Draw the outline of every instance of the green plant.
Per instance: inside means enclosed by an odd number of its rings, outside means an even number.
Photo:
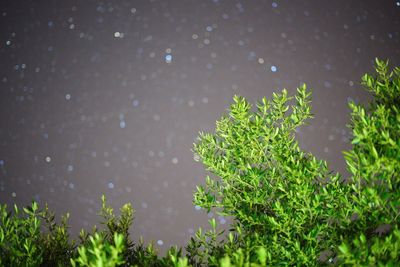
[[[141,238],[137,244],[130,240],[129,231],[134,218],[134,210],[130,204],[125,204],[120,210],[120,216],[115,216],[112,208],[106,204],[106,197],[102,196],[102,207],[99,214],[105,229],[98,229],[94,226],[91,233],[81,230],[78,243],[70,240],[67,222],[69,215],[62,216],[60,224],[55,223],[55,216],[46,205],[44,210],[40,210],[36,202],[20,211],[15,204],[13,211],[8,211],[6,205],[0,205],[0,266],[153,266],[157,267],[218,266],[224,267],[237,266],[249,267],[294,265],[299,266],[343,265],[350,266],[397,266],[400,262],[400,91],[400,68],[388,72],[388,62],[376,60],[376,76],[364,75],[361,82],[375,97],[367,108],[350,101],[351,114],[352,148],[343,153],[351,176],[344,180],[340,174],[330,171],[326,162],[318,159],[311,154],[301,150],[295,138],[296,129],[312,117],[310,105],[311,94],[304,85],[297,89],[297,94],[293,97],[288,96],[287,90],[273,94],[272,100],[262,99],[253,111],[251,106],[243,97],[235,96],[228,114],[223,116],[216,124],[216,131],[212,134],[201,133],[193,149],[196,155],[211,173],[206,179],[205,186],[198,186],[194,196],[194,203],[209,211],[215,210],[217,214],[233,218],[229,232],[219,231],[215,218],[209,221],[210,229],[206,231],[200,228],[186,246],[187,255],[183,257],[181,248],[171,247],[163,257],[158,256],[152,243],[145,245]]]
[[[130,203],[122,206],[119,217],[115,216],[113,208],[107,205],[105,196],[101,196],[102,206],[99,214],[103,221],[101,222],[106,228],[102,230],[98,230],[95,226],[90,234],[82,230],[80,234],[80,241],[82,245],[78,250],[80,256],[75,260],[70,260],[81,266],[116,266],[120,265],[129,266],[163,266],[186,267],[187,259],[181,257],[181,249],[173,247],[168,250],[165,257],[158,257],[157,252],[151,243],[146,246],[141,239],[138,244],[134,244],[130,239],[129,230],[132,224],[134,215],[134,211]]]
[[[384,265],[396,265],[400,259],[399,247],[400,197],[400,68],[396,68],[392,71],[388,72],[388,62],[376,60],[376,78],[366,74],[362,77],[362,84],[373,94],[374,99],[367,108],[351,102],[350,106],[352,110],[352,120],[349,126],[353,130],[352,149],[344,153],[351,176],[348,186],[352,189],[349,195],[351,206],[346,206],[347,211],[355,215],[357,219],[350,221],[344,217],[338,218],[344,221],[343,225],[346,229],[346,235],[340,248],[340,257],[348,264],[355,264],[359,266]]]
[[[352,110],[353,149],[344,154],[352,176],[348,182],[344,182],[340,175],[329,171],[326,162],[315,158],[312,154],[301,151],[295,139],[295,130],[311,117],[310,108],[310,94],[304,85],[297,89],[294,106],[287,105],[292,100],[284,89],[279,95],[274,93],[271,101],[264,98],[257,106],[257,111],[251,111],[251,106],[244,98],[236,96],[227,116],[223,116],[216,124],[215,134],[201,133],[193,150],[215,178],[206,177],[206,185],[198,187],[194,197],[194,203],[208,210],[216,209],[219,214],[234,217],[234,222],[229,236],[234,236],[236,240],[215,246],[213,239],[206,243],[201,235],[192,240],[188,248],[193,264],[217,265],[221,254],[234,255],[236,249],[240,249],[245,256],[245,262],[239,261],[238,266],[253,262],[257,255],[256,251],[260,247],[266,248],[266,265],[304,265],[311,266],[336,262],[341,258],[343,263],[353,263],[341,254],[347,246],[343,243],[364,233],[372,243],[390,247],[389,241],[397,242],[396,238],[390,238],[384,242],[377,241],[376,232],[380,225],[389,224],[398,226],[399,219],[399,189],[398,185],[400,160],[400,115],[399,68],[388,74],[386,62],[376,60],[377,77],[363,76],[363,83],[375,96],[368,113],[359,105],[349,103]],[[377,264],[390,256],[387,248],[386,253],[373,251]],[[397,254],[391,253],[391,260],[399,261]],[[365,264],[370,264],[366,258]]]
[[[258,246],[267,247],[266,256],[269,265],[291,265],[295,264],[306,265],[316,262],[319,252],[328,248],[332,240],[327,234],[329,215],[326,211],[329,205],[335,205],[335,199],[342,193],[338,174],[331,174],[328,170],[326,162],[317,159],[309,153],[301,151],[295,138],[295,129],[304,124],[307,119],[312,117],[309,106],[311,94],[304,85],[297,89],[297,94],[294,98],[295,104],[290,107],[288,103],[292,100],[284,89],[280,94],[273,94],[272,102],[265,98],[257,105],[257,111],[251,111],[251,106],[243,97],[234,96],[234,103],[230,108],[229,115],[217,121],[216,134],[200,134],[198,141],[194,146],[194,151],[212,174],[222,178],[218,180],[207,177],[205,188],[199,186],[195,195],[194,203],[207,209],[218,208],[218,214],[235,217],[234,228],[241,230],[234,233],[242,236],[246,243],[234,242],[235,248],[245,246],[255,258]],[[217,261],[211,257],[206,262],[213,265]]]
[[[31,206],[23,209],[23,215],[16,205],[14,205],[14,214],[7,211],[7,205],[0,205],[0,266],[39,266],[43,261],[43,247],[39,246],[40,234],[40,221],[38,218],[39,213],[37,204],[34,202]]]
[[[75,241],[70,242],[70,239],[68,229],[69,228],[68,223],[69,213],[61,217],[61,221],[59,225],[55,221],[55,213],[50,211],[46,204],[44,210],[39,213],[39,218],[42,223],[45,230],[41,232],[40,239],[39,243],[43,250],[43,266],[65,266],[69,264],[70,258],[75,256],[75,247],[76,249]],[[34,205],[38,205],[35,202]]]
[[[88,244],[85,246],[78,247],[78,252],[79,256],[75,259],[71,259],[71,263],[73,267],[77,266],[100,267],[112,267],[122,265],[124,262],[122,255],[124,248],[124,239],[122,234],[115,233],[113,237],[113,245],[108,242],[101,234],[95,233],[94,236],[90,236]]]
[[[7,210],[7,205],[0,205],[0,266],[65,266],[70,262],[70,258],[74,256],[74,252],[75,248],[74,241],[70,242],[69,238],[67,222],[69,214],[62,216],[61,223],[57,224],[55,221],[55,217],[54,213],[49,211],[47,204],[44,210],[39,210],[37,202],[32,202],[31,206],[24,207],[22,214],[15,204],[13,212]]]

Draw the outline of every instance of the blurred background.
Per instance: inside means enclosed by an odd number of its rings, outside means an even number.
[[[150,0],[114,1],[31,1],[3,0],[0,4],[0,203],[27,205],[34,199],[42,206],[46,203],[58,216],[69,211],[72,237],[82,228],[90,229],[93,224],[99,225],[100,196],[105,193],[110,205],[117,210],[125,203],[131,202],[136,211],[132,234],[135,241],[141,236],[147,242],[153,240],[162,252],[171,245],[183,245],[198,228],[207,224],[208,218],[215,217],[223,227],[229,220],[212,213],[208,214],[191,203],[196,184],[203,184],[206,173],[201,163],[195,161],[191,150],[199,131],[214,132],[215,122],[228,108],[235,94],[243,95],[252,103],[286,88],[292,95],[303,82],[313,90],[313,119],[297,133],[302,148],[327,161],[332,170],[347,174],[341,150],[349,149],[349,132],[345,125],[349,122],[348,100],[366,103],[370,97],[359,84],[361,75],[373,71],[374,58],[389,59],[391,66],[400,66],[400,1],[391,0],[379,1],[288,1],[185,0],[181,1]]]

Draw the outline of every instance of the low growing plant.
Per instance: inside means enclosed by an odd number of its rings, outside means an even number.
[[[33,203],[31,207],[25,208],[22,211],[25,215],[24,219],[20,217],[21,212],[15,204],[14,207],[14,215],[11,211],[7,211],[7,205],[0,205],[0,220],[1,224],[0,231],[0,266],[40,266],[43,261],[42,255],[44,254],[44,247],[39,245],[40,243],[40,221],[38,217],[40,214],[37,203]]]
[[[71,263],[73,267],[78,266],[88,266],[93,267],[100,266],[109,267],[121,265],[125,262],[124,261],[122,255],[123,251],[125,248],[123,243],[124,239],[122,234],[116,233],[114,234],[113,243],[114,245],[109,244],[102,236],[95,232],[94,236],[90,236],[87,246],[82,246],[78,248],[78,252],[79,256],[75,260],[71,258]]]
[[[40,211],[36,202],[21,211],[15,205],[13,212],[7,210],[7,205],[0,205],[0,266],[173,266],[177,267],[196,266],[246,266],[250,267],[269,266],[314,266],[335,265],[358,266],[398,266],[400,262],[400,97],[400,68],[395,68],[389,72],[387,62],[376,60],[376,76],[366,74],[362,78],[362,83],[373,96],[373,101],[366,107],[354,102],[349,103],[351,110],[351,121],[348,126],[352,131],[352,149],[343,153],[351,176],[345,179],[341,174],[329,170],[327,162],[301,149],[295,138],[296,130],[311,118],[311,93],[303,84],[294,96],[289,96],[286,90],[274,94],[270,100],[263,98],[254,110],[245,98],[236,95],[227,115],[217,121],[215,133],[200,133],[193,149],[196,157],[203,163],[210,174],[194,194],[194,204],[223,216],[231,216],[232,222],[228,231],[219,230],[215,219],[210,219],[210,229],[206,231],[200,228],[186,246],[186,255],[182,256],[182,249],[172,246],[163,258],[158,255],[152,244],[145,245],[141,239],[137,244],[130,239],[129,230],[134,218],[134,210],[130,204],[125,204],[117,218],[103,195],[100,215],[105,229],[93,228],[91,233],[82,230],[78,241],[70,241],[67,222],[69,214],[62,217],[60,224],[55,223],[55,215],[46,208]]]

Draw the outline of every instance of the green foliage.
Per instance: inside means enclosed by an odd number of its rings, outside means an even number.
[[[69,215],[62,216],[59,225],[55,221],[55,215],[46,208],[40,211],[36,202],[20,211],[15,205],[13,211],[8,211],[6,205],[0,206],[0,266],[153,266],[157,267],[216,266],[226,267],[235,266],[251,267],[270,266],[319,266],[330,265],[363,266],[398,266],[400,262],[400,87],[400,68],[388,72],[388,63],[376,59],[376,77],[367,74],[362,77],[362,83],[375,99],[366,107],[353,102],[349,103],[351,111],[352,149],[343,153],[351,176],[345,179],[339,174],[329,170],[327,163],[300,149],[295,137],[296,130],[312,117],[310,104],[311,94],[303,84],[294,96],[289,96],[286,90],[273,94],[271,101],[263,98],[256,106],[254,111],[244,97],[235,96],[227,114],[217,121],[215,133],[201,133],[193,149],[195,156],[203,163],[210,174],[194,194],[194,204],[232,219],[229,231],[219,230],[215,219],[209,220],[210,230],[199,229],[186,246],[186,256],[182,256],[182,249],[172,246],[164,256],[159,257],[152,243],[145,245],[141,238],[137,244],[130,239],[129,233],[134,217],[134,210],[129,203],[121,207],[119,216],[115,215],[112,207],[108,206],[103,195],[100,214],[103,230],[94,226],[91,233],[81,230],[78,242],[70,240],[67,222]]]
[[[183,267],[187,267],[187,259],[182,257],[180,249],[173,247],[168,250],[166,257],[158,257],[157,252],[151,243],[146,247],[141,239],[137,245],[130,239],[129,232],[134,216],[134,211],[131,204],[124,204],[120,210],[120,216],[117,217],[114,213],[113,208],[107,205],[104,194],[101,199],[102,201],[102,207],[99,214],[103,220],[101,223],[106,227],[102,231],[94,227],[91,235],[82,230],[80,234],[80,238],[82,246],[78,248],[79,258],[70,261],[75,267],[74,263],[78,266],[150,266],[161,267],[166,266]]]
[[[7,211],[7,205],[0,205],[0,265],[3,266],[39,266],[43,261],[43,248],[39,246],[40,234],[40,221],[38,218],[39,213],[37,204],[33,202],[30,208],[24,208],[22,214],[16,205],[14,205],[14,214]]]
[[[77,259],[71,259],[71,263],[73,267],[77,266],[100,267],[111,267],[118,266],[124,263],[122,255],[123,250],[125,249],[123,235],[115,232],[112,245],[103,237],[99,234],[95,232],[94,236],[90,236],[88,244],[85,246],[78,247],[78,253],[79,255]]]
[[[70,262],[70,258],[74,256],[75,252],[75,241],[70,242],[69,234],[68,229],[68,222],[69,214],[62,216],[60,224],[55,223],[55,214],[49,210],[47,204],[44,210],[39,213],[40,219],[43,223],[45,229],[40,236],[40,245],[43,249],[43,261],[42,265],[47,266],[66,266]],[[33,205],[37,205],[34,201]]]
[[[75,248],[74,241],[70,242],[69,238],[67,222],[69,215],[62,216],[61,223],[57,224],[55,221],[55,214],[49,211],[47,205],[44,210],[39,210],[37,202],[32,202],[31,206],[24,208],[22,214],[15,204],[13,212],[7,211],[7,205],[0,205],[0,266],[65,266],[69,264],[70,258],[74,256],[74,252]]]
[[[360,266],[398,266],[400,255],[400,232],[397,225],[386,237],[374,236],[369,241],[363,233],[358,237],[352,240],[352,244],[343,243],[339,248],[341,257],[347,265]]]
[[[130,204],[125,204],[120,210],[120,216],[115,216],[113,209],[106,204],[106,199],[102,195],[102,207],[99,214],[102,218],[105,229],[99,230],[94,226],[91,233],[81,230],[79,237],[79,246],[75,245],[76,241],[69,238],[67,222],[69,215],[62,216],[60,224],[55,223],[55,214],[49,211],[47,205],[44,210],[40,210],[37,203],[33,202],[31,206],[23,208],[23,215],[15,204],[13,212],[7,211],[7,205],[0,205],[0,266],[91,266],[95,267],[116,266],[153,266],[162,267],[166,266],[183,267],[189,266],[188,259],[182,256],[181,249],[172,246],[164,257],[159,257],[152,244],[145,246],[141,239],[137,245],[131,241],[128,231],[132,223],[134,211]]]
[[[250,105],[244,98],[235,96],[228,116],[224,116],[217,124],[215,134],[200,134],[198,141],[194,146],[194,150],[209,171],[222,179],[218,180],[207,177],[205,188],[199,186],[194,197],[194,203],[208,210],[215,208],[220,209],[219,214],[235,218],[234,227],[241,238],[232,244],[232,249],[245,246],[250,254],[250,258],[256,256],[256,249],[260,246],[268,247],[265,257],[270,265],[292,265],[296,264],[309,265],[316,260],[320,251],[329,247],[335,241],[328,235],[329,219],[328,206],[334,206],[338,195],[342,194],[339,184],[339,175],[329,173],[326,162],[317,159],[312,155],[301,150],[295,138],[295,129],[304,124],[307,118],[312,117],[309,106],[311,93],[306,90],[306,84],[296,90],[298,95],[294,96],[295,104],[290,107],[288,103],[294,98],[288,97],[286,89],[278,94],[274,93],[271,101],[264,98],[257,106],[257,110],[253,112]],[[216,260],[211,257],[206,262],[210,265],[215,265]]]
[[[377,77],[363,76],[363,83],[375,98],[368,109],[350,102],[352,122],[349,126],[353,131],[352,150],[344,152],[351,176],[345,183],[340,175],[328,170],[327,163],[300,149],[295,139],[296,128],[304,124],[307,119],[312,117],[310,110],[310,94],[304,85],[297,89],[293,105],[287,104],[294,98],[288,97],[286,89],[278,94],[274,93],[272,100],[262,99],[255,112],[244,98],[236,96],[228,114],[217,121],[215,134],[201,133],[193,150],[205,166],[216,178],[206,177],[205,186],[198,186],[194,198],[194,203],[208,210],[215,209],[219,214],[234,217],[233,226],[228,236],[233,242],[215,243],[213,237],[206,242],[203,237],[196,235],[189,245],[191,262],[195,264],[217,265],[222,252],[228,255],[223,261],[229,267],[229,259],[237,259],[234,265],[243,266],[255,263],[257,248],[262,247],[266,249],[264,258],[267,265],[305,265],[310,266],[340,262],[344,264],[359,264],[364,260],[367,265],[399,261],[397,254],[389,254],[390,249],[399,245],[395,235],[382,241],[380,235],[387,234],[383,229],[398,226],[399,218],[400,126],[400,96],[399,67],[388,73],[387,62],[376,60]],[[355,240],[364,235],[367,249],[376,248],[370,251],[374,258],[370,262],[357,254],[359,242],[350,242],[355,246],[352,260],[340,248],[346,248],[346,242]],[[381,251],[375,249],[379,246],[383,246]]]
[[[344,152],[348,168],[352,176],[349,182],[351,202],[345,208],[350,214],[355,214],[357,219],[346,223],[346,238],[341,246],[340,255],[346,264],[369,265],[396,265],[400,260],[400,256],[398,252],[399,241],[400,187],[400,68],[395,68],[389,74],[387,62],[376,60],[376,78],[367,74],[362,77],[363,85],[373,94],[374,99],[367,108],[351,102],[350,107],[352,111],[352,120],[349,126],[353,130],[352,150]],[[346,221],[342,216],[341,220]]]

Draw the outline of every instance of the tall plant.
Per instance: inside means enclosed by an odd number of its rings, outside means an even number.
[[[352,205],[347,207],[348,211],[354,216],[352,221],[339,218],[344,222],[343,226],[347,228],[348,235],[344,238],[344,242],[340,247],[341,256],[345,263],[359,265],[389,265],[393,266],[399,263],[400,255],[400,232],[399,228],[400,218],[400,68],[396,67],[393,71],[388,71],[388,62],[376,60],[376,77],[366,74],[362,78],[362,83],[373,96],[373,100],[367,107],[351,102],[350,104],[352,121],[349,126],[353,131],[352,149],[344,153],[351,176],[349,185],[351,189],[350,199]]]
[[[339,258],[346,263],[365,263],[389,260],[398,260],[397,252],[388,252],[397,241],[399,194],[398,185],[400,162],[399,68],[388,74],[387,62],[376,60],[377,77],[363,76],[363,83],[376,97],[367,111],[360,105],[350,103],[352,113],[353,149],[344,154],[352,176],[348,182],[343,181],[340,174],[329,171],[327,163],[300,149],[295,138],[296,128],[304,124],[312,115],[310,111],[310,93],[304,85],[297,89],[297,95],[289,97],[286,90],[272,96],[272,100],[262,99],[253,112],[251,105],[242,97],[236,96],[228,114],[217,121],[215,133],[201,133],[193,149],[213,177],[207,176],[205,186],[199,186],[194,196],[194,203],[208,210],[216,209],[219,214],[234,217],[230,238],[236,242],[208,243],[201,238],[201,233],[187,246],[194,264],[205,263],[211,265],[217,264],[221,253],[241,248],[246,250],[248,261],[256,260],[260,246],[264,248],[266,265],[313,265],[337,262]],[[392,235],[383,241],[378,236],[386,232],[384,227],[393,229]],[[356,249],[366,245],[371,252],[364,255]],[[353,246],[346,241],[355,238]],[[293,99],[295,104],[288,105]],[[377,244],[371,250],[370,245]]]

